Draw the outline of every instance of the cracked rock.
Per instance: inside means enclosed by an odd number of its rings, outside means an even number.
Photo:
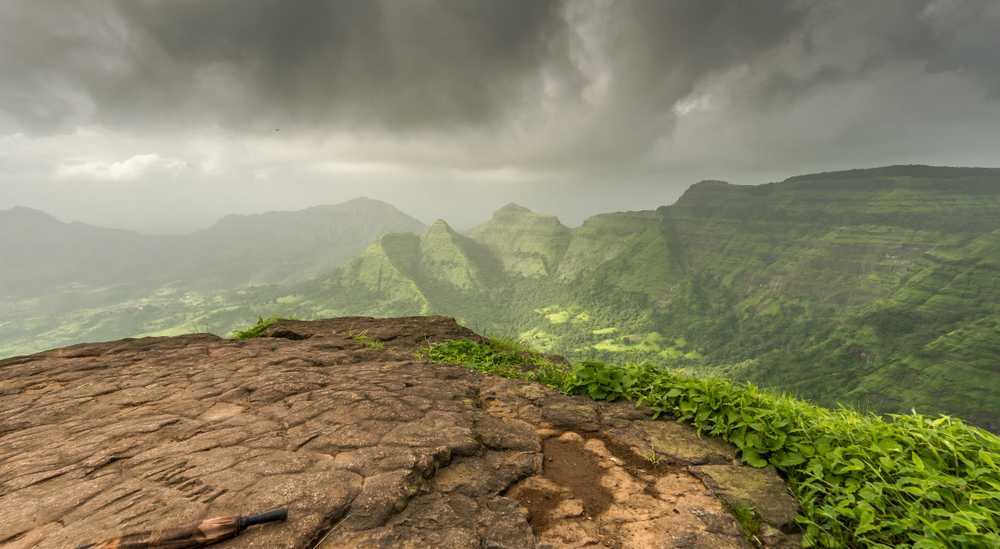
[[[746,539],[724,504],[728,491],[700,480],[685,464],[726,463],[733,451],[720,442],[700,439],[690,429],[665,422],[653,422],[628,403],[601,403],[560,394],[540,385],[485,376],[464,367],[426,363],[416,353],[430,342],[480,337],[445,317],[382,319],[355,317],[308,322],[283,320],[252,341],[230,341],[206,334],[82,344],[0,362],[0,546],[16,548],[65,548],[134,531],[185,525],[211,516],[260,512],[282,504],[290,509],[288,521],[251,528],[219,548],[448,547],[452,548],[605,547],[748,547]],[[769,529],[765,544],[794,547],[794,538]],[[793,512],[784,507],[772,518],[783,528]],[[737,480],[753,469],[726,465]],[[383,344],[376,349],[354,338],[361,334]],[[784,488],[775,476],[765,490]],[[720,477],[702,467],[702,478]]]

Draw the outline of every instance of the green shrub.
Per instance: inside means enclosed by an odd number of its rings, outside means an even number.
[[[757,546],[761,545],[758,535],[762,527],[761,518],[754,507],[748,505],[735,504],[727,506],[730,511],[739,524],[747,541],[753,543]]]
[[[354,340],[368,348],[373,349],[380,350],[384,348],[384,342],[373,338],[367,334],[367,330],[364,330],[359,333],[349,336]]]
[[[1000,547],[1000,438],[950,417],[929,418],[917,414],[890,416],[886,419],[845,409],[828,410],[785,396],[770,394],[750,385],[736,386],[724,380],[683,378],[645,366],[647,379],[640,385],[634,385],[628,397],[650,407],[656,415],[669,415],[734,444],[745,462],[757,468],[770,464],[785,474],[804,511],[797,521],[804,529],[804,545],[881,547],[912,544],[917,547]]]
[[[535,381],[551,386],[561,388],[569,374],[567,366],[554,363],[543,356],[511,340],[491,339],[486,345],[470,340],[452,340],[429,346],[420,353],[421,357],[433,362],[452,364],[461,364],[480,372],[509,378]]]
[[[840,547],[878,547],[911,546],[921,548],[1000,547],[1000,437],[946,416],[931,418],[916,414],[879,417],[847,409],[829,410],[786,396],[763,391],[751,385],[736,385],[720,379],[684,377],[651,365],[610,366],[599,362],[584,362],[545,379],[525,375],[523,368],[541,355],[499,349],[469,341],[454,341],[431,346],[424,355],[431,360],[464,364],[480,371],[522,379],[533,379],[572,394],[586,394],[598,400],[628,399],[648,407],[655,417],[669,416],[734,444],[744,462],[756,467],[772,465],[786,477],[803,510],[796,520],[803,529],[803,546]]]
[[[266,329],[283,319],[275,317],[268,318],[266,319],[258,315],[258,321],[254,325],[242,330],[237,330],[232,333],[231,338],[237,340],[245,340],[255,338],[261,336]]]

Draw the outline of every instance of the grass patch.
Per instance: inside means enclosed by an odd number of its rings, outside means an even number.
[[[265,330],[280,321],[285,319],[276,317],[264,318],[259,315],[257,323],[243,330],[237,330],[232,333],[231,339],[238,340],[247,340],[261,336]]]
[[[846,409],[831,410],[746,385],[737,385],[721,379],[686,377],[652,365],[611,366],[593,361],[558,368],[535,352],[507,343],[456,340],[430,346],[423,353],[428,360],[464,365],[485,373],[537,381],[571,394],[586,394],[597,400],[624,399],[643,404],[657,417],[667,415],[734,444],[744,462],[755,467],[774,466],[788,481],[803,510],[796,520],[803,531],[804,547],[877,547],[911,546],[921,548],[1000,547],[1000,438],[948,416],[933,418],[915,414],[880,417]],[[545,363],[550,364],[548,373],[538,375]]]
[[[367,330],[363,330],[362,332],[350,336],[353,340],[371,349],[380,350],[384,348],[384,342],[373,338],[367,335]]]
[[[420,358],[435,362],[449,364],[460,364],[480,372],[509,378],[540,382],[549,386],[562,387],[569,375],[569,369],[567,365],[555,363],[513,339],[491,339],[485,344],[463,339],[448,341],[431,345],[420,352]]]
[[[759,515],[754,507],[747,505],[731,505],[727,506],[731,513],[737,521],[746,539],[750,542],[757,546],[761,546],[762,544],[758,535],[762,527],[762,523]]]
[[[643,454],[643,458],[652,465],[659,465],[662,461],[663,458],[654,450],[651,450]]]

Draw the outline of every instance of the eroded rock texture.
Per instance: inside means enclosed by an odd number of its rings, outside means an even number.
[[[756,537],[769,546],[795,545],[795,537],[781,533],[796,505],[775,474],[735,465],[731,448],[669,421],[653,421],[627,403],[608,404],[562,395],[538,385],[480,375],[462,367],[424,363],[414,353],[427,343],[476,335],[444,317],[392,319],[347,318],[308,322],[285,321],[269,329],[265,337],[239,343],[204,334],[78,345],[0,362],[0,546],[62,548],[127,532],[189,523],[208,516],[257,512],[287,504],[288,522],[257,527],[218,547],[408,547],[493,548],[560,547],[746,547],[754,545],[727,510],[728,500],[751,501],[779,521]]]

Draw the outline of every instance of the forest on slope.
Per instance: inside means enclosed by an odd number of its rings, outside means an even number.
[[[86,339],[206,331],[224,333],[259,316],[311,318],[346,315],[447,314],[481,332],[516,338],[542,350],[580,359],[595,358],[614,362],[653,361],[700,374],[717,374],[784,390],[826,405],[848,404],[880,412],[944,412],[997,431],[1000,420],[1000,169],[895,166],[800,176],[769,185],[743,186],[708,180],[692,186],[675,204],[648,211],[601,214],[572,229],[514,204],[502,208],[486,223],[462,235],[440,220],[419,235],[408,232],[384,234],[336,270],[305,279],[212,290],[174,283],[114,304],[80,308],[52,317],[11,314],[1,321],[0,356]],[[105,332],[86,331],[103,323]]]

